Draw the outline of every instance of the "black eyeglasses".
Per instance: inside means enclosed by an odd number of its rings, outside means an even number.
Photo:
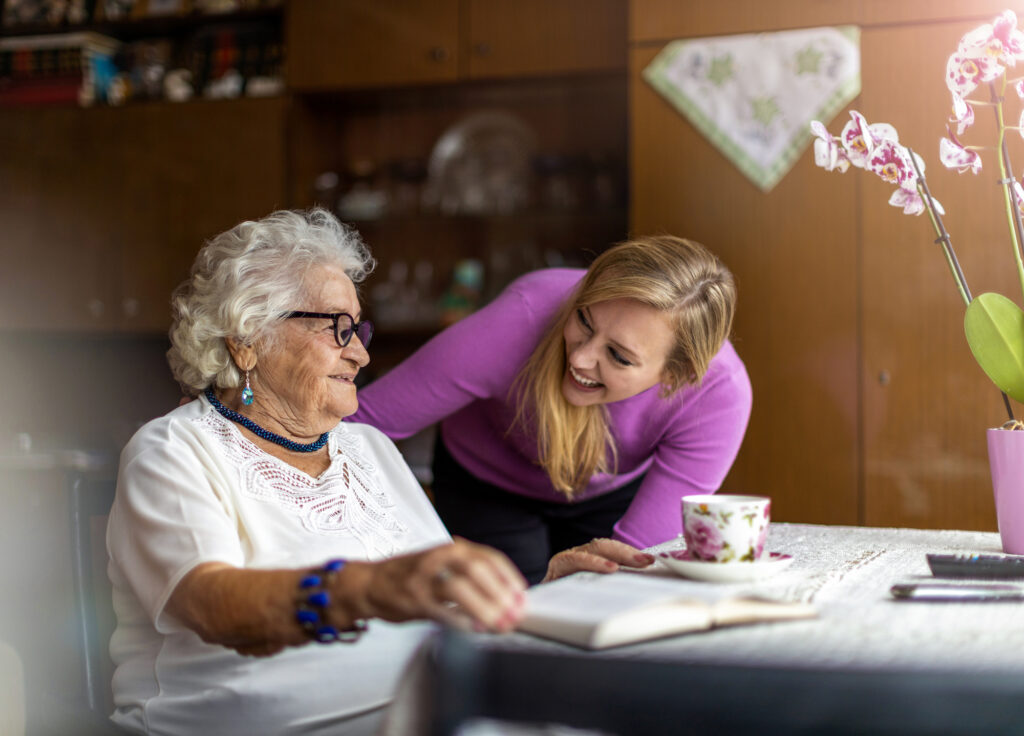
[[[301,318],[317,318],[330,319],[333,323],[335,339],[339,347],[346,347],[350,342],[353,335],[357,335],[364,348],[368,348],[373,335],[373,323],[367,320],[356,322],[352,316],[346,313],[329,313],[298,311],[293,311],[285,314],[284,319]]]

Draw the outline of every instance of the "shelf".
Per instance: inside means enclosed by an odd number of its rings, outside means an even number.
[[[91,32],[112,37],[122,41],[130,41],[159,36],[179,36],[199,28],[224,24],[271,21],[281,23],[283,18],[283,6],[234,11],[222,14],[192,12],[185,14],[150,16],[142,18],[79,24],[38,24],[16,25],[12,27],[0,26],[0,37],[9,37],[87,32]]]
[[[552,210],[529,210],[505,214],[431,213],[391,214],[377,218],[367,219],[340,218],[357,229],[400,228],[411,226],[433,227],[444,226],[460,227],[465,226],[513,224],[536,227],[570,225],[575,226],[594,224],[611,224],[624,222],[628,216],[625,207],[613,207],[604,209]]]
[[[424,343],[443,330],[445,326],[439,323],[434,324],[384,325],[375,322],[375,330],[372,343],[375,348],[384,346],[391,347],[395,344],[405,345],[411,343]]]

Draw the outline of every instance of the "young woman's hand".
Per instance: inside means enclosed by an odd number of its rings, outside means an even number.
[[[582,545],[565,550],[553,556],[549,562],[547,574],[542,582],[548,582],[578,571],[587,571],[603,573],[615,572],[622,566],[634,568],[645,568],[654,562],[654,557],[620,541],[603,538],[599,538]]]

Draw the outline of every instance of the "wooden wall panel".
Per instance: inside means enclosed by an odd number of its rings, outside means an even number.
[[[668,38],[850,22],[861,24],[863,94],[851,104],[873,122],[891,122],[927,161],[932,190],[948,209],[947,222],[973,292],[995,290],[1021,301],[997,179],[999,167],[989,151],[979,177],[946,171],[938,161],[938,145],[951,104],[943,79],[946,61],[961,36],[1005,7],[1002,3],[886,2],[871,0],[831,3],[796,0],[767,4],[733,0],[681,4],[659,0],[636,0],[631,5],[631,76],[632,228],[639,233],[661,228],[699,238],[720,253],[739,276],[741,299],[736,329],[737,345],[751,372],[755,391],[753,423],[728,484],[776,497],[776,518],[822,522],[853,521],[872,525],[996,529],[985,444],[985,430],[1006,418],[1000,396],[973,361],[962,334],[963,307],[927,219],[909,217],[886,203],[893,188],[865,173],[830,174],[815,167],[809,150],[771,194],[760,194],[638,76]],[[967,133],[968,143],[992,144],[995,126],[990,110],[978,108],[978,124]],[[1019,168],[1024,160],[1022,140],[1011,134],[1013,157]],[[1011,92],[1008,119],[1013,125],[1021,108]],[[843,112],[828,128],[838,133],[848,117]]]
[[[855,524],[858,520],[857,229],[851,184],[825,175],[805,156],[771,193],[764,195],[638,75],[658,50],[642,48],[631,51],[630,140],[632,201],[630,221],[633,234],[667,232],[699,240],[718,254],[736,275],[740,289],[734,341],[750,372],[754,394],[753,416],[744,445],[725,489],[772,495],[776,520]]]
[[[821,0],[716,0],[712,3],[705,0],[630,0],[629,33],[631,43],[664,41],[676,38],[753,32],[767,30],[855,22],[858,14],[859,1],[825,2]]]
[[[865,522],[869,524],[996,529],[984,428],[998,425],[1006,416],[999,393],[973,361],[963,334],[963,305],[927,218],[908,217],[886,203],[892,188],[875,178],[857,172],[862,191],[864,274],[864,366]],[[950,107],[950,95],[944,83],[945,62],[973,21],[872,29],[862,35],[864,66],[861,110],[869,120],[895,124],[904,143],[913,146],[926,161],[930,189],[947,208],[946,222],[973,293],[996,289],[1019,302],[1020,297],[998,179],[998,163],[990,151],[983,152],[984,170],[977,176],[948,171],[938,161],[938,145]],[[992,110],[978,107],[976,123],[964,136],[965,142],[992,146],[997,131]],[[1006,102],[1014,125],[1021,106],[1013,93]],[[1024,164],[1019,137],[1014,134],[1017,165]],[[975,95],[986,100],[988,91]]]
[[[714,0],[631,0],[629,17],[629,36],[632,43],[661,42],[676,38],[743,33],[825,25],[852,24],[868,27],[915,22],[932,22],[966,18],[987,20],[1013,4],[1000,0],[972,0],[968,3],[958,0],[772,0]]]

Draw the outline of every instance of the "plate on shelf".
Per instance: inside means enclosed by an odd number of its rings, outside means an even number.
[[[520,211],[528,204],[531,179],[531,168],[536,146],[536,133],[527,123],[512,114],[498,110],[484,110],[469,115],[445,131],[435,145],[430,157],[424,195],[424,206],[447,215],[503,215]]]
[[[692,559],[686,549],[659,553],[658,560],[678,575],[696,580],[725,583],[754,581],[769,577],[783,570],[793,562],[792,556],[773,552],[756,562],[718,563]]]

